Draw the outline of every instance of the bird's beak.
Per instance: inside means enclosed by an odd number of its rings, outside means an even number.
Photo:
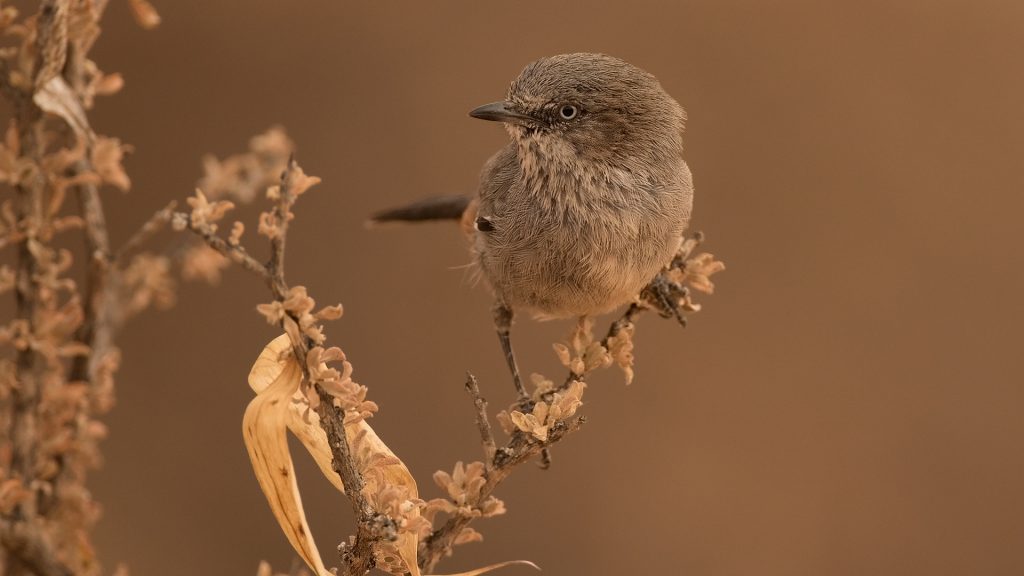
[[[487,104],[474,109],[468,114],[472,117],[485,120],[502,122],[516,124],[523,126],[535,125],[538,120],[528,115],[522,114],[511,109],[511,103],[502,101]]]

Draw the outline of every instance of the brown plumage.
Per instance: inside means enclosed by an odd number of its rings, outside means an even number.
[[[498,329],[514,374],[518,377],[507,339],[512,310],[525,310],[540,318],[560,318],[605,313],[632,300],[674,255],[690,218],[693,192],[690,172],[682,157],[682,135],[685,113],[652,75],[617,58],[599,54],[579,53],[544,58],[529,64],[512,83],[505,100],[472,110],[473,117],[503,122],[512,140],[485,163],[476,195],[466,202],[460,218],[470,237],[474,263],[496,296]],[[454,218],[451,201],[437,203],[435,217]],[[401,208],[379,214],[376,221],[400,219]],[[423,202],[414,213],[424,220]]]

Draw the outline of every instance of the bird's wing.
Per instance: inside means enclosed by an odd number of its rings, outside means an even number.
[[[495,154],[487,161],[482,169],[477,194],[472,200],[463,214],[461,223],[464,233],[471,238],[477,229],[476,221],[479,217],[487,219],[491,216],[490,212],[502,203],[503,198],[518,179],[520,173],[515,144],[509,143]]]

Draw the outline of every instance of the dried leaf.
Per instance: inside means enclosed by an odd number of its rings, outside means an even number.
[[[301,370],[292,352],[290,337],[286,333],[268,344],[255,362],[249,376],[249,385],[258,395],[249,405],[243,419],[243,435],[256,475],[274,514],[294,549],[318,576],[334,576],[324,567],[308,525],[295,479],[293,466],[284,429],[290,430],[310,452],[321,471],[340,492],[344,489],[337,474],[333,471],[328,441],[315,412],[310,411],[305,397],[299,389],[302,377]],[[386,563],[393,573],[420,576],[417,555],[420,534],[429,529],[420,514],[424,504],[419,500],[415,481],[406,467],[380,439],[364,419],[345,424],[346,435],[365,482],[364,494],[374,507],[392,517],[401,529],[393,542],[382,542],[375,551],[377,557],[396,554],[401,561]],[[536,565],[523,561],[513,561],[493,565],[451,576],[476,576],[510,564]],[[341,350],[330,349],[319,352],[320,359],[339,356]]]
[[[256,362],[250,375],[250,385],[258,394],[250,403],[243,417],[243,432],[246,446],[259,483],[281,528],[297,553],[320,576],[332,576],[323,564],[306,519],[295,477],[295,473],[285,433],[292,419],[292,399],[298,390],[302,375],[301,370],[292,356],[281,362],[281,352],[290,349],[290,343],[286,336],[277,339],[265,348]]]
[[[64,119],[82,141],[91,141],[92,133],[84,110],[72,89],[61,76],[53,76],[40,86],[33,95],[33,100],[41,109]]]

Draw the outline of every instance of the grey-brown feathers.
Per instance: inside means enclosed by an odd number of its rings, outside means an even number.
[[[490,159],[481,176],[478,212],[489,221],[488,231],[475,231],[474,252],[482,274],[506,306],[530,310],[540,317],[565,317],[605,312],[631,300],[673,256],[689,219],[692,202],[691,174],[681,156],[684,112],[651,75],[616,58],[593,54],[571,54],[546,58],[530,64],[512,84],[504,106],[516,116],[506,123],[513,141]]]

